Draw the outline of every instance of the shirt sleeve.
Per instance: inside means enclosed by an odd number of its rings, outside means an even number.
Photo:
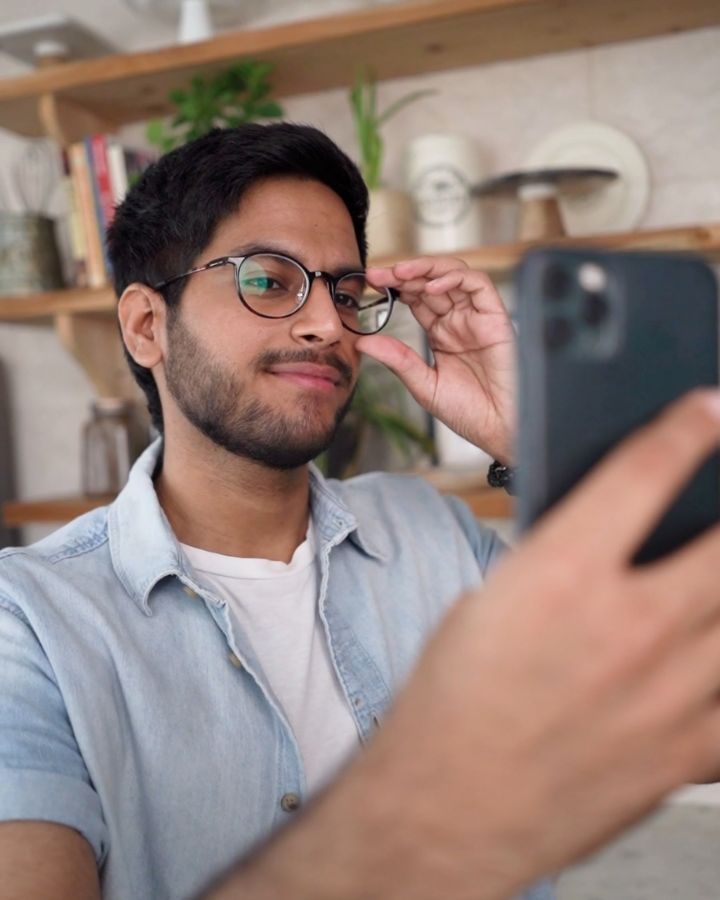
[[[444,500],[448,505],[470,543],[484,577],[492,567],[508,550],[508,546],[493,529],[480,523],[465,502],[454,496],[444,496]]]
[[[99,798],[95,791],[78,747],[52,667],[28,621],[19,608],[0,596],[0,821],[21,820],[39,820],[66,825],[80,832],[93,847],[99,867],[102,863],[108,850],[108,837]]]

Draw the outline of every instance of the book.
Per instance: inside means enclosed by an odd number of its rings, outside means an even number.
[[[117,207],[124,199],[128,189],[128,172],[126,162],[126,156],[127,152],[123,146],[116,142],[109,142],[107,146],[107,165],[110,177],[110,182],[114,206]]]
[[[68,228],[71,262],[70,278],[72,284],[79,287],[86,287],[88,283],[87,276],[87,238],[79,204],[77,192],[74,188],[68,155],[66,151],[62,152],[62,166],[63,172],[62,183],[68,211]]]
[[[66,152],[67,166],[68,227],[70,234],[75,286],[99,287],[107,284],[111,270],[106,244],[106,232],[113,220],[117,206],[123,201],[128,189],[155,158],[151,153],[127,149],[112,136],[98,133],[90,136],[70,146]]]
[[[107,250],[106,236],[107,230],[113,219],[115,211],[115,205],[108,166],[107,147],[107,137],[103,134],[95,134],[85,139],[85,148],[91,173],[96,217],[98,224],[102,247],[106,274],[111,273],[111,266]]]
[[[92,172],[87,155],[85,142],[80,141],[69,146],[68,154],[73,189],[75,193],[80,216],[87,243],[87,256],[86,260],[87,282],[88,287],[101,287],[107,283],[107,278],[100,225],[97,218]]]

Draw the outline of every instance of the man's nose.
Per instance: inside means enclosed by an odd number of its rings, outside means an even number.
[[[298,340],[303,342],[332,344],[338,342],[342,336],[343,327],[331,295],[330,286],[321,275],[314,279],[308,298],[302,308],[292,318],[291,334]]]

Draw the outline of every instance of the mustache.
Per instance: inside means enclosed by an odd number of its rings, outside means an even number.
[[[265,369],[277,364],[294,363],[307,363],[331,366],[337,370],[340,376],[340,382],[342,386],[349,386],[353,379],[353,368],[337,354],[333,352],[320,353],[310,349],[304,350],[267,350],[260,354],[257,359],[258,369]]]

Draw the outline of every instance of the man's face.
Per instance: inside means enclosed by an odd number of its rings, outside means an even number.
[[[307,463],[328,445],[349,404],[360,358],[355,346],[357,336],[342,327],[325,283],[316,278],[306,304],[290,318],[268,319],[255,315],[240,302],[235,289],[233,266],[224,266],[193,275],[187,281],[178,312],[169,317],[165,375],[168,392],[185,418],[214,443],[239,456],[251,458],[275,468],[292,468]],[[312,270],[336,272],[362,268],[351,219],[340,197],[319,182],[279,176],[256,184],[244,195],[238,211],[223,222],[193,267],[223,256],[240,256],[259,249],[287,254]]]

